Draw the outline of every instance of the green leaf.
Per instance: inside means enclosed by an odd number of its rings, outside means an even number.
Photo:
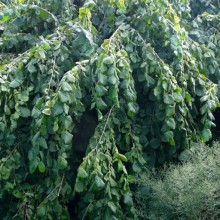
[[[174,99],[172,95],[166,94],[164,96],[164,102],[165,104],[169,104],[169,105],[174,103]]]
[[[146,81],[147,81],[150,86],[155,84],[155,80],[150,76],[145,74]]]
[[[9,87],[13,88],[17,88],[18,87],[22,84],[22,81],[20,80],[17,79],[13,80],[11,83],[10,81]]]
[[[214,110],[217,106],[216,102],[212,100],[208,100],[207,104],[208,104],[209,109]]]
[[[110,76],[108,80],[109,84],[113,85],[116,84],[117,80],[117,78],[113,75],[111,76]]]
[[[205,91],[203,87],[199,86],[197,87],[196,88],[196,95],[200,96],[204,96],[205,95]]]
[[[129,104],[128,102],[128,116],[132,118],[133,116],[134,118],[134,116],[137,112],[137,110],[135,104],[130,102]]]
[[[41,112],[44,114],[49,116],[50,114],[51,116],[51,109],[50,108],[46,108]]]
[[[152,138],[150,142],[151,147],[154,149],[160,148],[159,147],[161,143],[161,140],[158,138]]]
[[[155,60],[155,57],[153,53],[147,53],[146,55],[147,59],[149,59],[151,61]]]
[[[103,60],[103,63],[109,65],[114,63],[114,58],[111,56],[107,56],[109,57],[105,57]]]
[[[107,107],[106,103],[100,98],[99,97],[96,101],[96,105],[99,110],[105,110]]]
[[[133,201],[131,196],[130,193],[126,193],[124,196],[124,203],[127,205],[132,206],[133,205]]]
[[[61,85],[63,91],[69,92],[67,91],[72,91],[72,88],[69,83],[63,81]]]
[[[190,102],[192,98],[190,94],[188,92],[187,94],[186,92],[185,97],[186,102]]]
[[[107,203],[110,208],[114,214],[115,212],[116,214],[117,208],[113,202],[109,202]]]
[[[27,102],[29,99],[29,92],[28,91],[24,91],[20,94],[20,98],[23,102]]]
[[[41,160],[38,164],[38,170],[42,173],[44,173],[46,169],[45,165]]]
[[[78,169],[78,177],[83,178],[87,178],[88,176],[88,175],[84,168],[80,166]]]
[[[11,191],[9,190],[14,189],[14,185],[12,183],[8,182],[6,182],[4,189],[8,191]]]
[[[60,156],[58,158],[58,165],[59,169],[63,169],[67,168],[68,163],[66,159],[64,157]]]
[[[31,115],[32,117],[36,118],[40,116],[41,115],[41,111],[39,109],[35,108],[33,108]]]
[[[97,84],[95,88],[96,92],[97,95],[101,97],[101,96],[105,95],[108,90],[104,87],[105,86],[99,85]]]
[[[126,47],[126,51],[129,52],[133,52],[133,45],[131,44],[127,44]]]
[[[70,144],[72,141],[73,135],[68,132],[69,131],[66,131],[62,132],[62,136],[61,134],[62,140],[63,140],[65,144]]]
[[[140,173],[142,170],[140,166],[137,162],[134,162],[132,166],[133,171],[137,173]]]
[[[164,138],[165,142],[169,142],[171,145],[175,145],[175,143],[173,137],[174,136],[172,131],[168,131],[166,132],[165,132],[163,136],[164,136]]]
[[[208,100],[209,99],[209,95],[206,95],[200,98],[201,103],[202,102],[204,102]]]
[[[179,157],[179,160],[185,162],[183,161],[187,161],[191,154],[189,150],[185,150],[182,152],[181,153]]]
[[[108,77],[107,76],[103,74],[99,74],[98,76],[99,82],[99,84],[105,85],[107,83]]]
[[[29,166],[29,170],[31,174],[35,172],[38,166],[38,162],[39,162],[37,158],[36,158],[32,160],[31,159]]]
[[[138,62],[137,61],[136,53],[131,53],[130,56],[131,61],[134,63]]]
[[[170,119],[166,120],[167,125],[172,129],[175,129],[176,128],[176,124],[173,118],[168,118]]]
[[[31,64],[30,64],[27,66],[27,70],[31,73],[37,72],[37,70],[35,66]]]
[[[119,153],[118,155],[119,159],[125,162],[127,162],[128,161],[125,155]]]
[[[34,145],[38,146],[39,144],[38,139],[40,135],[40,131],[37,131],[37,132],[34,136],[31,141],[33,145]]]
[[[46,57],[44,50],[39,50],[39,54],[42,59],[45,59]]]
[[[6,125],[2,122],[0,122],[0,131],[4,132],[6,127]]]
[[[73,83],[77,80],[75,78],[72,74],[68,73],[70,74],[67,74],[67,77],[68,81]]]
[[[22,117],[29,117],[31,115],[31,111],[29,109],[24,107],[20,107],[20,110]]]
[[[182,95],[178,93],[174,93],[173,96],[174,100],[178,103],[182,102],[183,100],[183,99]]]
[[[59,90],[58,96],[60,100],[60,101],[64,103],[69,101],[69,98],[68,93],[60,91]]]
[[[95,185],[99,188],[103,188],[105,185],[104,181],[98,176],[96,176],[95,179]]]
[[[12,192],[12,193],[15,198],[20,199],[24,196],[23,195],[16,187]]]
[[[82,182],[77,179],[75,184],[75,188],[74,188],[76,192],[83,192],[84,188],[84,186],[83,182]]]
[[[57,104],[53,106],[54,114],[55,116],[58,115],[62,114],[64,110],[62,105]]]
[[[42,137],[41,137],[39,139],[38,138],[39,144],[42,148],[47,149],[48,149],[47,143],[45,139]]]
[[[66,116],[64,120],[64,125],[65,129],[69,130],[73,124],[73,122],[71,116]]]
[[[44,205],[42,205],[38,207],[37,210],[37,216],[41,218],[44,218],[46,215],[46,209]]]
[[[205,128],[204,128],[202,132],[202,136],[201,137],[203,142],[207,142],[208,141],[212,138],[212,134],[210,130]]]
[[[10,109],[6,104],[4,107],[4,111],[6,115],[11,115],[11,110]]]
[[[54,133],[55,132],[58,131],[59,127],[57,123],[58,122],[55,122],[53,128]]]

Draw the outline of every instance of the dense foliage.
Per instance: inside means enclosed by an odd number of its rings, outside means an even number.
[[[202,219],[206,220],[213,219],[220,219],[220,190],[219,186],[220,176],[219,162],[220,152],[220,145],[217,141],[211,148],[202,144],[194,145],[187,154],[187,160],[181,165],[171,165],[158,171],[149,171],[142,173],[140,177],[137,178],[137,183],[138,189],[135,194],[138,212],[141,219],[153,219],[151,220],[159,219],[164,220],[177,219],[186,220]]]
[[[219,51],[219,1],[161,0],[94,0],[82,1],[60,0],[5,0],[0,2],[0,170],[0,219],[70,219],[69,212],[81,219],[138,219],[131,189],[136,173],[140,173],[146,165],[152,166],[178,158],[179,153],[190,147],[191,141],[209,141],[212,136],[211,129],[214,125],[212,112],[218,105],[219,60]],[[67,209],[67,205],[73,198],[78,203]],[[83,138],[90,139],[88,144]],[[86,123],[82,130],[82,122]],[[93,119],[85,121],[88,117]]]

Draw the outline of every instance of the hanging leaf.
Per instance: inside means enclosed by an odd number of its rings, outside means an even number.
[[[20,80],[16,79],[12,81],[11,81],[9,85],[11,88],[15,88],[19,87],[22,83],[22,81]]]
[[[109,57],[106,57],[103,59],[103,63],[108,65],[113,64],[114,60],[115,59],[111,56],[107,56]]]
[[[59,156],[58,159],[58,167],[61,169],[66,169],[66,168],[68,164],[67,160],[61,156]]]
[[[98,188],[102,188],[106,185],[105,184],[102,179],[98,176],[96,176],[95,179],[95,184]]]
[[[20,107],[20,110],[22,117],[26,117],[25,118],[30,116],[31,115],[31,111],[27,108],[23,107]]]
[[[42,173],[44,173],[46,169],[45,165],[41,160],[38,164],[38,170]]]
[[[49,116],[50,114],[51,116],[51,109],[50,108],[46,108],[41,112],[44,114]]]
[[[87,178],[88,176],[88,175],[84,168],[83,167],[79,167],[78,170],[78,177],[83,178]]]
[[[64,131],[62,134],[62,138],[65,144],[70,144],[72,140],[73,137],[74,136],[67,131]]]
[[[205,128],[204,130],[203,128],[202,135],[202,140],[205,142],[209,141],[212,137],[212,134],[210,130]]]

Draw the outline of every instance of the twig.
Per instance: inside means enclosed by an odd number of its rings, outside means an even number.
[[[88,205],[84,214],[82,218],[82,220],[84,220],[84,218],[85,218],[87,213],[90,206],[93,202],[92,200],[89,205]]]
[[[14,63],[18,60],[24,55],[29,53],[31,50],[32,49],[30,49],[26,51],[21,54],[20,54],[11,62],[5,65],[7,67],[13,66]],[[8,78],[10,71],[8,71],[7,75],[7,79]]]
[[[97,148],[99,144],[100,144],[105,131],[107,126],[108,122],[109,119],[111,114],[114,107],[114,105],[113,105],[110,110],[106,120],[106,122],[103,129],[102,133],[98,142],[95,148],[93,149],[96,149],[97,152]]]
[[[63,173],[62,179],[60,183],[57,195],[59,197],[60,192],[62,188],[64,178],[64,174]]]
[[[101,23],[99,26],[98,31],[100,31],[100,30],[104,24],[105,22],[105,20],[107,9],[104,13],[102,22]]]
[[[116,30],[109,39],[109,47],[111,44],[112,40],[115,36],[117,33],[121,28],[124,24],[122,23]],[[108,46],[108,50],[109,52],[109,48]]]
[[[3,6],[8,8],[8,6],[1,1],[0,0],[0,4],[4,5]]]
[[[49,199],[49,198],[54,191],[58,188],[59,188],[57,194],[58,197],[59,195],[61,190],[65,175],[63,174],[61,181],[58,185],[54,187],[54,188],[47,196],[44,200]]]
[[[50,85],[54,74],[55,68],[55,60],[53,58],[53,64],[51,77],[49,83],[49,89],[47,90],[50,90]]]

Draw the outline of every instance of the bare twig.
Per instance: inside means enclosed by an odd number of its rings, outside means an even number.
[[[0,0],[0,4],[1,4],[5,7],[9,7],[1,1]]]
[[[84,218],[85,218],[87,213],[90,206],[93,202],[92,200],[87,207],[85,212],[82,218],[82,220],[84,220]]]
[[[49,193],[45,199],[49,199],[51,195],[54,191],[58,189],[57,195],[58,197],[62,188],[63,183],[65,175],[63,174],[61,181],[57,186],[55,186],[53,190]]]
[[[50,88],[52,80],[54,74],[55,68],[55,60],[53,58],[53,64],[51,77],[49,82],[49,86],[48,90],[50,90]]]
[[[119,27],[118,25],[118,28],[116,30],[109,39],[109,47],[111,45],[112,41],[113,40],[115,36],[124,24],[123,22]],[[109,52],[109,48],[108,46],[108,50]]]
[[[114,104],[111,108],[107,117],[106,122],[103,129],[102,133],[98,142],[95,148],[93,149],[96,149],[97,152],[97,149],[102,140],[102,138],[106,129],[108,122],[109,119],[111,114],[114,107]]]
[[[64,181],[64,177],[65,175],[63,173],[62,179],[60,183],[57,195],[59,197],[61,189],[62,189],[63,181]]]

